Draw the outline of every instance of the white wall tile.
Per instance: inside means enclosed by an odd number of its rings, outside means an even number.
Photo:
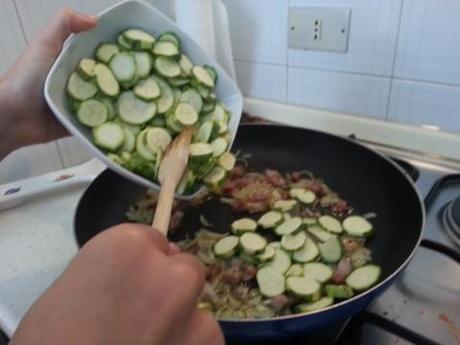
[[[458,40],[460,32],[460,2],[456,0],[405,0],[403,10],[395,70],[395,77],[455,84],[460,85],[460,44]]]
[[[422,125],[435,126],[441,128],[442,130],[460,133],[460,87],[435,84],[431,83],[404,81],[395,79],[392,86],[389,109],[388,108],[389,120],[416,125]]]
[[[263,63],[282,64],[286,64],[287,56],[287,1],[283,0],[224,0],[229,16],[232,46],[235,59]]]
[[[389,95],[390,83],[390,79],[386,78],[343,73],[320,71],[300,68],[290,67],[288,71],[288,103],[296,104],[365,116],[376,118],[384,119]]]
[[[44,25],[60,8],[67,7],[80,11],[95,14],[117,2],[116,0],[36,0],[14,0],[18,8],[21,20],[26,36],[27,40],[31,39],[34,33]]]
[[[266,64],[258,64],[249,62],[237,61],[236,59],[235,64],[238,85],[245,96],[282,102],[286,102],[287,71],[287,67],[283,66]]]
[[[336,7],[351,8],[350,29],[348,51],[344,53],[315,51],[309,50],[289,49],[288,62],[290,66],[295,66],[347,72],[362,73],[385,76],[391,76],[397,39],[398,27],[402,0],[370,0],[366,1],[360,0],[289,0],[289,7]]]
[[[77,165],[82,163],[88,160],[92,157],[91,153],[82,146],[76,138],[70,137],[66,137],[68,138],[61,139],[57,141],[57,147],[64,167],[69,167]]]
[[[0,29],[2,33],[0,41],[0,76],[11,66],[25,45],[25,39],[19,20],[17,13],[14,6],[13,0],[2,0],[0,3]]]
[[[26,178],[33,176],[42,174],[63,168],[57,149],[55,141],[51,143],[31,146],[21,148],[15,151],[0,162],[0,184],[3,184]]]

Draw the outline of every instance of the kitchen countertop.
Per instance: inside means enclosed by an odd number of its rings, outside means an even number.
[[[78,250],[73,231],[73,220],[76,204],[87,186],[81,185],[67,190],[31,201],[19,207],[0,212],[0,328],[10,337],[28,308],[65,268]],[[360,139],[381,142],[390,149],[398,147],[404,147],[415,152],[425,152],[429,158],[447,157],[446,163],[460,167],[460,136],[429,131],[376,121],[303,108],[271,103],[258,100],[245,99],[245,111],[268,119],[293,125],[326,130],[335,134],[346,135],[353,133]],[[96,174],[103,170],[103,165],[97,164],[88,169],[88,165],[67,169],[62,172],[77,171],[86,174]]]
[[[78,250],[73,231],[73,220],[76,204],[85,190],[87,185],[81,184],[68,189],[30,201],[18,207],[0,212],[0,327],[9,337],[13,333],[23,316],[30,306],[37,298],[63,271]],[[86,163],[78,167],[62,170],[59,174],[90,174],[94,176],[104,169],[103,165],[98,163],[89,165]]]

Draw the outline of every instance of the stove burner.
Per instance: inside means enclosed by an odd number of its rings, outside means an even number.
[[[442,219],[443,226],[445,230],[452,240],[460,247],[460,196],[454,200],[450,202],[444,207]]]

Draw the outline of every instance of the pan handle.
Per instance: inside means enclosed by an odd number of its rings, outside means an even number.
[[[424,247],[431,250],[441,253],[447,256],[453,260],[460,264],[460,252],[445,245],[428,239],[422,239],[420,246]]]
[[[60,191],[75,186],[83,184],[89,184],[97,175],[79,175],[70,173],[58,174],[47,174],[23,180],[0,187],[0,211],[6,210],[18,206],[31,199],[40,197],[51,193]]]
[[[40,197],[47,194],[56,192],[80,185],[85,185],[91,183],[94,179],[105,167],[102,163],[95,159],[91,159],[83,164],[33,177],[5,184],[0,186],[0,211],[12,208],[20,205],[30,199]]]

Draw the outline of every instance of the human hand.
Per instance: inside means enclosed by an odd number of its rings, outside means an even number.
[[[10,142],[6,143],[0,152],[4,151],[3,155],[20,146],[50,141],[65,136],[66,132],[53,116],[46,103],[43,94],[43,89],[46,76],[49,70],[60,51],[65,40],[71,33],[77,33],[91,29],[97,24],[97,17],[75,12],[68,9],[63,9],[47,25],[36,34],[24,52],[0,81],[0,104],[3,126],[7,129],[14,128],[14,136],[7,138]]]
[[[177,345],[223,345],[224,341],[219,326],[210,314],[197,310],[196,303],[204,284],[204,269],[193,256],[179,253],[169,246],[164,236],[146,226],[130,224],[123,224],[103,232],[87,243],[66,270],[29,310],[12,339],[11,345],[32,344],[42,345],[75,344],[94,345],[98,344]]]

